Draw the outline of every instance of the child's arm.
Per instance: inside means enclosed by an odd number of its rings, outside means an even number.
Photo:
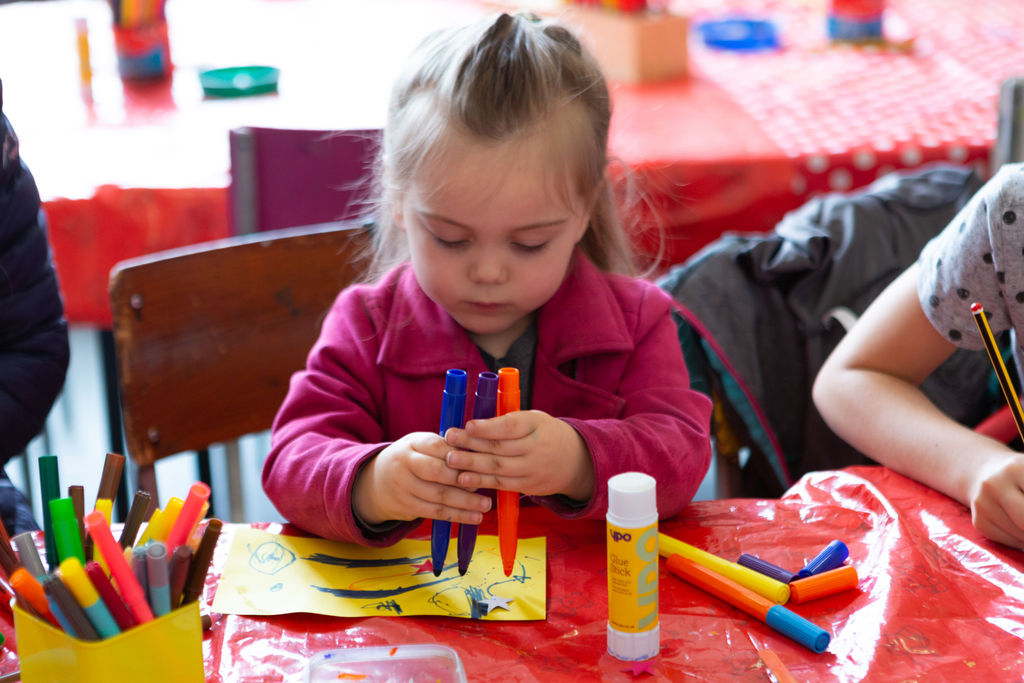
[[[1024,458],[1002,444],[962,426],[941,412],[919,389],[920,383],[955,351],[955,347],[935,330],[921,309],[916,289],[918,268],[914,265],[898,278],[872,304],[827,360],[814,383],[814,402],[830,427],[841,437],[872,459],[970,506],[975,526],[986,536],[1011,546],[1024,547]]]

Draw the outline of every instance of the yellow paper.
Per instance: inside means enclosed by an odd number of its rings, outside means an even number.
[[[452,538],[444,570],[436,578],[430,568],[430,541],[407,539],[387,548],[371,548],[321,539],[278,535],[242,527],[236,533],[212,606],[213,612],[247,615],[267,615],[301,612],[350,617],[375,616],[434,615],[491,620],[542,620],[546,618],[546,546],[544,537],[519,538],[515,571],[507,578],[503,572],[497,536],[479,535],[467,574],[459,576],[456,557],[457,539]],[[507,610],[501,606],[507,598]]]

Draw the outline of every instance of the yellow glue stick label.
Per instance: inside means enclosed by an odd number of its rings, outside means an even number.
[[[652,629],[658,624],[658,532],[656,523],[647,527],[635,528],[623,528],[608,524],[607,553],[609,624],[617,630],[625,632],[640,632]]]

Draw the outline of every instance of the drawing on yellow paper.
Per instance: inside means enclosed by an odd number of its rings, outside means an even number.
[[[244,615],[264,615],[305,612],[337,616],[371,616],[436,615],[489,620],[543,620],[546,616],[546,546],[544,537],[519,539],[515,570],[506,578],[502,566],[497,535],[479,535],[467,574],[459,576],[454,539],[440,576],[433,575],[429,541],[405,539],[387,548],[372,548],[322,539],[279,535],[244,527],[237,531],[211,608],[214,612]]]

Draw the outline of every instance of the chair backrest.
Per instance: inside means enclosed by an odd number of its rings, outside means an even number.
[[[120,263],[112,270],[110,285],[113,330],[127,450],[134,463],[151,471],[152,463],[166,456],[202,448],[268,429],[286,393],[291,374],[304,366],[306,356],[318,334],[322,319],[339,291],[352,282],[362,269],[368,231],[351,223],[290,229],[231,238],[145,256]],[[156,495],[154,486],[141,486]]]
[[[344,130],[339,131],[245,127],[231,130],[229,134],[231,165],[230,209],[233,235],[357,218],[369,212],[367,201],[371,188],[371,168],[380,143],[380,129]]]

